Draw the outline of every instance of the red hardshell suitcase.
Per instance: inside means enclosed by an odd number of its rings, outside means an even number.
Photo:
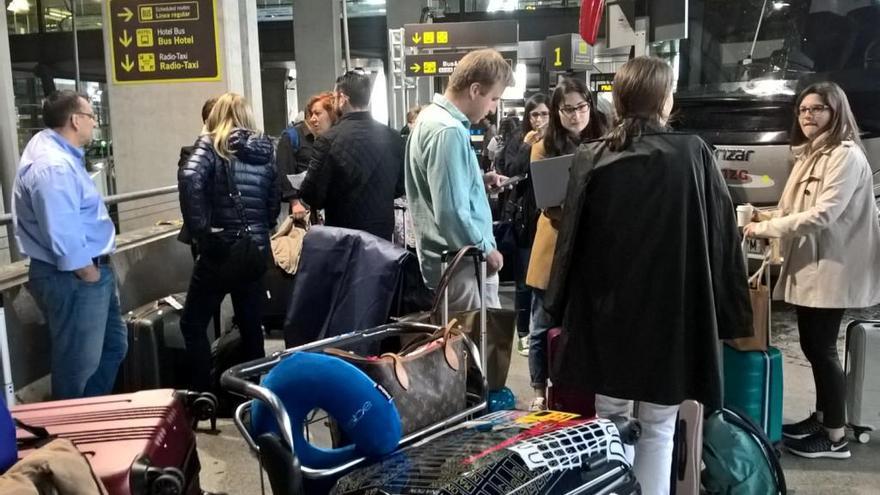
[[[86,456],[95,472],[112,495],[201,495],[199,479],[200,465],[196,448],[196,440],[186,408],[186,392],[179,392],[169,389],[158,389],[126,394],[47,402],[15,406],[11,411],[14,418],[32,428],[45,428],[50,436],[68,439]],[[34,438],[32,434],[22,429],[17,429],[17,441],[23,445]],[[19,458],[30,451],[19,449]]]
[[[550,410],[569,412],[576,413],[586,418],[595,417],[595,394],[591,392],[571,389],[559,385],[555,385],[551,383],[548,387],[547,394],[547,405]],[[558,356],[560,340],[562,328],[553,328],[547,331],[548,347],[548,363],[551,369],[555,357]]]

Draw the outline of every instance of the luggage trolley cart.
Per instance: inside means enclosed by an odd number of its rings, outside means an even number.
[[[344,464],[325,469],[314,469],[301,465],[293,448],[293,428],[284,404],[275,393],[255,382],[286,358],[300,352],[318,352],[331,347],[342,348],[390,337],[427,332],[432,333],[442,328],[436,325],[417,323],[398,322],[366,330],[356,331],[278,352],[264,358],[237,365],[224,372],[221,379],[222,386],[231,392],[264,403],[272,413],[279,427],[281,437],[267,433],[255,439],[249,426],[251,400],[242,404],[236,409],[233,419],[236,426],[251,450],[266,469],[273,493],[291,495],[326,493],[340,476],[356,467],[364,465],[366,458],[358,458]],[[463,334],[464,344],[477,365],[468,367],[479,371],[482,385],[480,393],[469,393],[466,408],[462,411],[429,426],[405,436],[399,441],[398,449],[474,416],[486,410],[487,406],[488,386],[484,370],[484,358],[471,339]]]

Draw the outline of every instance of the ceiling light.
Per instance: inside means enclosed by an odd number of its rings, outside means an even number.
[[[30,6],[28,0],[12,0],[8,6],[6,10],[15,14],[24,14],[30,11]]]

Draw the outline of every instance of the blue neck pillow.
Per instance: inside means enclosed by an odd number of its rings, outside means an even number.
[[[17,462],[16,428],[11,415],[3,399],[0,397],[0,475]]]
[[[401,420],[391,397],[363,372],[354,366],[336,357],[316,353],[298,352],[284,359],[264,377],[261,384],[277,395],[287,410],[292,429],[294,451],[303,466],[319,469],[337,466],[359,457],[381,456],[395,450],[401,438]],[[304,424],[307,416],[313,409],[321,409],[330,415],[353,444],[335,449],[320,448],[309,443],[304,436]],[[269,406],[255,399],[252,403],[251,423],[254,438],[264,433],[281,432]]]

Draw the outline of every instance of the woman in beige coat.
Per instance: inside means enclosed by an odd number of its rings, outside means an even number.
[[[804,457],[848,458],[850,454],[845,437],[845,378],[836,347],[839,329],[845,309],[871,306],[880,303],[880,230],[874,198],[871,169],[861,146],[858,129],[846,96],[838,85],[823,81],[806,88],[797,99],[796,118],[791,141],[795,162],[777,209],[745,227],[744,235],[759,237],[781,238],[784,261],[774,295],[795,306],[801,347],[812,367],[817,394],[816,412],[802,422],[782,426],[788,451]]]

